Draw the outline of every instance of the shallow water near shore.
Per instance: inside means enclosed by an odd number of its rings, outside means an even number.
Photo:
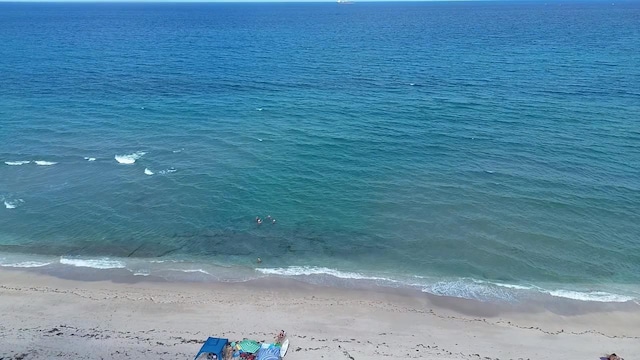
[[[640,66],[639,4],[579,3],[562,6],[518,3],[311,4],[0,4],[0,51],[3,55],[0,83],[0,204],[0,263],[1,267],[120,270],[143,277],[149,275],[184,281],[238,281],[266,277],[291,277],[309,282],[354,286],[362,282],[379,286],[418,289],[433,294],[491,301],[515,301],[539,295],[587,301],[624,302],[640,300],[640,133],[638,129]]]

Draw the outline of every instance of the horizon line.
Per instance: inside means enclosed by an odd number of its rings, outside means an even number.
[[[398,3],[409,2],[413,3],[420,2],[430,3],[437,2],[449,2],[464,3],[487,2],[510,3],[561,3],[608,3],[612,0],[348,0],[348,2],[335,0],[234,0],[0,0],[0,3],[15,3],[56,3],[60,4],[73,3],[102,3],[107,4],[111,3],[126,4],[138,4],[142,3],[149,4],[160,3],[165,4],[214,3],[254,3],[258,4],[273,3],[336,3],[340,4],[367,3]],[[621,3],[631,2],[634,0],[617,0]]]

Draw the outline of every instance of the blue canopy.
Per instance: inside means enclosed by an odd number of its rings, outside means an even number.
[[[216,355],[218,360],[223,360],[223,348],[228,344],[228,339],[218,338],[209,337],[206,341],[202,346],[200,350],[194,359],[196,359],[203,353],[211,353]]]

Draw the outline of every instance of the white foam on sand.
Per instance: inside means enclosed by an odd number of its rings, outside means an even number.
[[[41,160],[36,160],[38,161],[34,161],[35,164],[39,166],[50,166],[58,164],[56,163],[58,162],[53,162]]]
[[[46,266],[50,264],[49,262],[26,261],[24,261],[24,262],[2,264],[0,264],[0,266],[4,267],[25,268],[30,268],[41,267]]]
[[[145,168],[144,173],[145,174],[150,176],[155,174],[150,170],[147,168]]]
[[[114,157],[117,162],[121,164],[125,164],[129,165],[133,164],[139,159],[147,153],[143,152],[140,151],[135,153],[122,155],[115,155],[115,157]]]
[[[24,160],[26,161],[5,161],[6,166],[7,165],[14,166],[18,166],[26,164],[28,164],[32,161],[28,161]]]
[[[70,258],[60,257],[60,264],[73,266],[78,267],[85,267],[99,269],[113,269],[124,268],[126,267],[124,263],[120,261],[107,258],[91,259]]]
[[[566,298],[575,300],[595,302],[624,302],[633,301],[634,298],[627,296],[615,294],[610,293],[601,291],[593,291],[583,292],[567,290],[553,290],[549,291],[542,291],[552,296]]]

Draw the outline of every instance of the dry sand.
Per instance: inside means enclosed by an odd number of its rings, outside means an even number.
[[[628,360],[640,359],[640,312],[637,305],[581,304],[577,301],[551,310],[533,306],[490,305],[471,301],[381,290],[373,291],[327,288],[290,281],[284,284],[259,282],[240,284],[196,284],[156,282],[116,283],[109,281],[86,281],[66,280],[46,275],[14,271],[0,271],[0,359],[192,359],[203,340],[210,336],[227,337],[234,341],[246,337],[261,341],[271,341],[280,329],[286,329],[291,345],[286,360],[341,359],[351,360],[416,358],[425,359],[562,359],[597,360],[606,353],[614,351]]]

